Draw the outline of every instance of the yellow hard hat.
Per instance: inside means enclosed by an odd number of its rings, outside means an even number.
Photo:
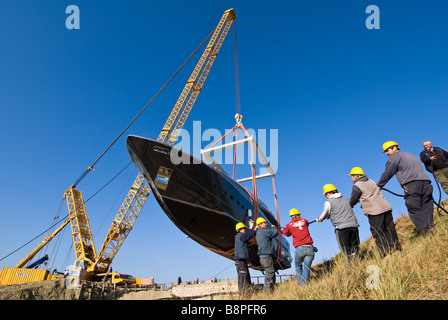
[[[337,189],[334,185],[330,184],[326,184],[325,186],[324,184],[323,191],[324,191],[323,194],[337,190]]]
[[[392,141],[387,141],[389,142],[385,142],[383,145],[383,153],[385,153],[387,149],[393,146],[399,146],[396,142]]]
[[[259,217],[258,219],[257,217],[256,224],[257,226],[264,222],[266,222],[266,221],[263,217]]]
[[[236,229],[235,227],[236,231],[237,231],[243,228],[247,228],[244,224],[240,222],[241,223],[236,224]]]
[[[350,175],[364,175],[364,170],[363,172],[362,168],[358,167],[354,167],[349,174]]]
[[[291,217],[297,215],[301,215],[301,214],[296,208],[292,208],[289,213],[290,218]]]

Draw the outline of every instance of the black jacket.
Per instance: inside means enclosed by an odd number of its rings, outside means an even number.
[[[248,230],[244,233],[238,233],[235,237],[235,247],[234,256],[235,260],[244,260],[251,261],[250,248],[249,240],[255,237],[256,233],[255,231],[251,229],[246,229]]]
[[[427,171],[433,173],[432,162],[430,159],[431,155],[430,152],[425,149],[420,153],[420,158],[421,160],[424,164]],[[448,163],[448,152],[438,147],[433,147],[434,153],[437,152],[446,163]]]

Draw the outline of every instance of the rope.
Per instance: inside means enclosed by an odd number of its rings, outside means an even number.
[[[430,167],[432,175],[435,181],[439,191],[439,201],[437,202],[436,203],[438,207],[438,209],[437,211],[440,216],[439,208],[441,208],[440,205],[441,197],[442,195],[440,186],[437,179],[436,178],[434,174],[433,160],[429,160],[431,161],[431,163]],[[445,211],[447,213],[444,209],[441,210]]]
[[[404,195],[398,194],[391,191],[385,188],[382,188],[380,189],[388,192],[396,196],[401,197],[406,197]]]
[[[439,208],[447,214],[448,214],[448,211],[446,210],[442,207],[436,202],[434,200],[434,202],[437,206]]]
[[[156,94],[138,114],[134,118],[116,138],[106,149],[94,162],[93,164],[89,166],[81,176],[77,179],[73,185],[74,188],[80,183],[89,172],[94,169],[94,167],[99,161],[117,141],[129,128],[140,116],[155,99],[165,88],[172,80],[176,76],[203,45],[212,35],[216,28],[215,28],[199,46],[189,57],[174,74]]]
[[[439,194],[439,201],[436,203],[438,207],[439,208],[440,208],[441,197],[442,195],[440,186],[437,180],[437,178],[436,180],[433,172],[433,174],[434,178],[436,182],[437,188],[438,186]],[[438,208],[438,214],[440,215],[439,209]]]
[[[401,197],[405,197],[404,195],[398,194],[391,191],[385,188],[380,189],[383,190],[384,190],[396,196]],[[447,214],[448,214],[448,211],[446,210],[442,207],[433,199],[433,201],[436,205],[439,208]]]

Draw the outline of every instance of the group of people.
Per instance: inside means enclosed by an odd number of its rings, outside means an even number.
[[[394,174],[404,190],[404,197],[409,216],[415,227],[414,232],[415,236],[427,234],[434,227],[433,216],[434,201],[432,194],[433,190],[430,179],[419,160],[416,156],[400,150],[399,145],[393,141],[389,141],[383,144],[383,153],[389,156],[385,169],[378,182],[369,179],[361,167],[355,167],[350,171],[349,175],[353,185],[350,199],[342,195],[333,184],[327,184],[323,186],[323,193],[327,199],[321,215],[315,219],[319,223],[329,218],[335,228],[336,239],[342,254],[347,262],[357,255],[360,243],[358,229],[359,225],[353,210],[354,205],[360,203],[363,212],[368,218],[371,233],[380,254],[383,258],[393,251],[401,249],[392,214],[392,207],[384,197],[381,191]],[[273,290],[275,279],[274,259],[275,255],[273,240],[280,234],[277,227],[272,225],[269,229],[265,218],[259,217],[255,224],[251,220],[248,228],[241,222],[236,225],[235,248],[235,263],[238,275],[238,285],[240,293],[244,293],[251,283],[248,265],[252,259],[250,255],[250,241],[255,238],[258,245],[258,255],[265,274],[264,292]],[[292,236],[295,249],[295,258],[296,280],[299,285],[305,284],[309,278],[311,266],[316,251],[308,227],[310,222],[302,217],[298,209],[292,208],[289,213],[291,220],[280,232],[287,237]],[[448,194],[448,152],[440,148],[432,146],[430,140],[423,142],[424,149],[419,156],[427,171],[433,173],[436,181],[440,182],[444,191]]]
[[[278,230],[276,226],[272,225],[268,229],[267,221],[262,217],[258,217],[255,224],[251,219],[249,222],[249,229],[242,223],[236,224],[235,251],[234,255],[235,259],[235,263],[238,275],[238,283],[239,293],[245,293],[251,283],[248,264],[253,261],[250,249],[250,241],[255,238],[258,246],[258,257],[265,273],[264,292],[273,290],[275,282],[275,274],[274,259],[276,255],[273,239],[278,236]]]

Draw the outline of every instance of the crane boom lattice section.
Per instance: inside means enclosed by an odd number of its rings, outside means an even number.
[[[65,192],[66,201],[67,201],[69,216],[72,232],[74,247],[76,256],[76,260],[83,260],[93,264],[96,259],[96,253],[89,223],[83,199],[82,193],[73,187]]]
[[[163,128],[157,140],[161,142],[165,142],[170,145],[174,145],[185,122],[200,92],[224,40],[236,16],[232,8],[224,13],[199,61],[187,82],[174,107]],[[176,121],[176,123],[173,129],[173,125]]]
[[[130,232],[138,216],[150,193],[150,188],[143,175],[139,173],[125,199],[110,228],[103,245],[98,255],[97,265],[96,267],[99,272],[106,272],[110,264],[126,238]]]

